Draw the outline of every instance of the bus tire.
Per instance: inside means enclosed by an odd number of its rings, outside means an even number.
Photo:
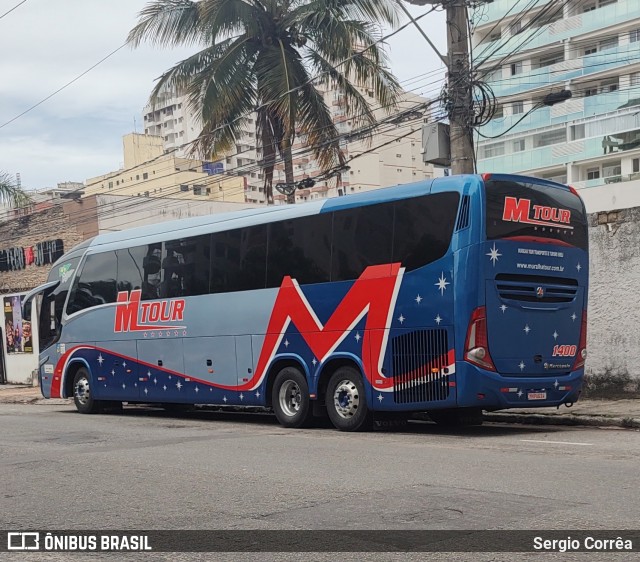
[[[75,374],[73,385],[73,394],[75,406],[80,413],[85,414],[92,414],[99,413],[102,411],[104,404],[100,401],[94,399],[91,393],[91,377],[87,369],[81,366]]]
[[[457,409],[429,410],[428,414],[432,421],[439,425],[447,427],[479,426],[483,424],[483,417],[482,410],[478,408],[459,408]]]
[[[308,384],[305,376],[300,370],[291,366],[282,369],[276,376],[272,392],[272,407],[280,424],[289,428],[300,428],[309,425],[313,416],[313,411],[310,402]]]
[[[366,403],[365,387],[360,374],[357,370],[351,367],[340,367],[331,377],[328,383],[325,399],[328,414],[331,421],[336,428],[341,431],[359,431],[371,429],[373,422],[373,416]]]

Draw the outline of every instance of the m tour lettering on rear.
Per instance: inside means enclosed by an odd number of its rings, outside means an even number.
[[[515,197],[506,196],[505,199],[502,220],[509,222],[516,222],[535,225],[559,227],[569,229],[573,229],[570,225],[571,219],[571,211],[566,209],[540,205],[532,205],[531,200],[524,198],[519,199]]]

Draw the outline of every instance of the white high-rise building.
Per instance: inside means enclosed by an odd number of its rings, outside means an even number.
[[[567,183],[579,189],[589,212],[640,205],[640,0],[584,0],[520,2],[513,0],[496,0],[477,8],[475,20],[480,22],[473,35],[474,56],[498,99],[497,113],[490,123],[480,129],[477,141],[479,172],[523,173]],[[573,94],[570,100],[546,107],[541,103],[545,95],[568,89]]]
[[[314,186],[296,191],[296,201],[305,201],[342,195],[416,181],[433,176],[433,167],[422,161],[422,138],[421,128],[427,99],[408,92],[402,94],[398,109],[391,116],[373,100],[372,92],[362,89],[362,95],[370,97],[376,120],[386,122],[368,139],[357,139],[358,126],[346,116],[343,94],[328,88],[323,94],[339,133],[345,137],[340,144],[350,169],[345,169],[340,176],[317,182]],[[189,150],[188,144],[196,139],[201,129],[200,120],[189,109],[186,97],[167,92],[154,107],[147,105],[144,111],[145,134],[162,136],[165,151],[175,151],[178,156]],[[235,151],[219,161],[225,173],[243,175],[247,179],[246,201],[259,204],[265,201],[263,174],[258,163],[262,156],[257,140],[255,114],[248,119],[248,128],[238,142]],[[294,181],[318,176],[321,170],[306,142],[304,134],[295,138],[293,150]],[[285,181],[284,164],[278,163],[275,170],[273,184]],[[275,203],[285,202],[286,198],[274,189]],[[391,123],[395,115],[406,117]]]

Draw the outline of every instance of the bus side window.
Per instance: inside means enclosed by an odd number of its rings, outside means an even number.
[[[258,225],[250,227],[212,234],[210,293],[219,293],[246,290],[264,289],[265,285],[267,250],[267,229],[265,225]]]
[[[117,273],[117,260],[115,251],[111,251],[88,256],[79,275],[74,283],[67,310],[68,315],[90,307],[116,302],[117,289],[116,279]]]
[[[335,212],[333,227],[332,258],[331,281],[338,281],[357,279],[368,266],[391,263],[392,249],[393,206],[384,203]]]
[[[400,262],[409,271],[433,262],[445,255],[450,245],[459,203],[459,194],[454,192],[446,192],[395,202],[394,206],[395,210],[393,244],[393,262]]]
[[[144,259],[147,252],[147,246],[139,246],[131,248],[119,250],[116,251],[117,261],[117,288],[118,292],[124,291],[129,292],[143,287],[144,281]]]
[[[162,262],[162,273],[161,296],[167,298],[202,295],[209,293],[209,279],[211,240],[211,235],[203,235],[167,242],[165,244],[165,253]]]
[[[288,275],[295,279],[301,284],[321,283],[330,281],[332,214],[322,214],[283,221],[275,222],[269,225],[268,244],[267,279],[267,287],[279,287],[284,276]]]

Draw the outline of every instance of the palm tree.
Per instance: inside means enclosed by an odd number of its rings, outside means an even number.
[[[392,111],[397,101],[400,90],[397,80],[388,69],[387,58],[382,46],[380,24],[397,25],[397,0],[154,0],[140,12],[138,23],[129,34],[129,40],[135,47],[146,41],[160,46],[196,45],[200,50],[171,68],[161,76],[151,95],[152,104],[168,89],[186,93],[191,107],[201,118],[203,130],[191,149],[195,153],[212,157],[232,150],[253,112],[257,112],[257,131],[262,150],[267,203],[273,203],[272,183],[277,155],[284,160],[287,185],[293,185],[292,147],[297,134],[303,136],[324,172],[345,163],[339,144],[339,135],[319,87],[334,87],[344,95],[345,112],[355,126],[372,125],[375,121],[371,104],[362,91],[368,90],[373,102]],[[293,194],[288,197],[288,203],[296,202]]]
[[[30,201],[30,197],[18,186],[9,174],[0,171],[0,204],[7,204],[11,207],[19,207],[25,205]]]

